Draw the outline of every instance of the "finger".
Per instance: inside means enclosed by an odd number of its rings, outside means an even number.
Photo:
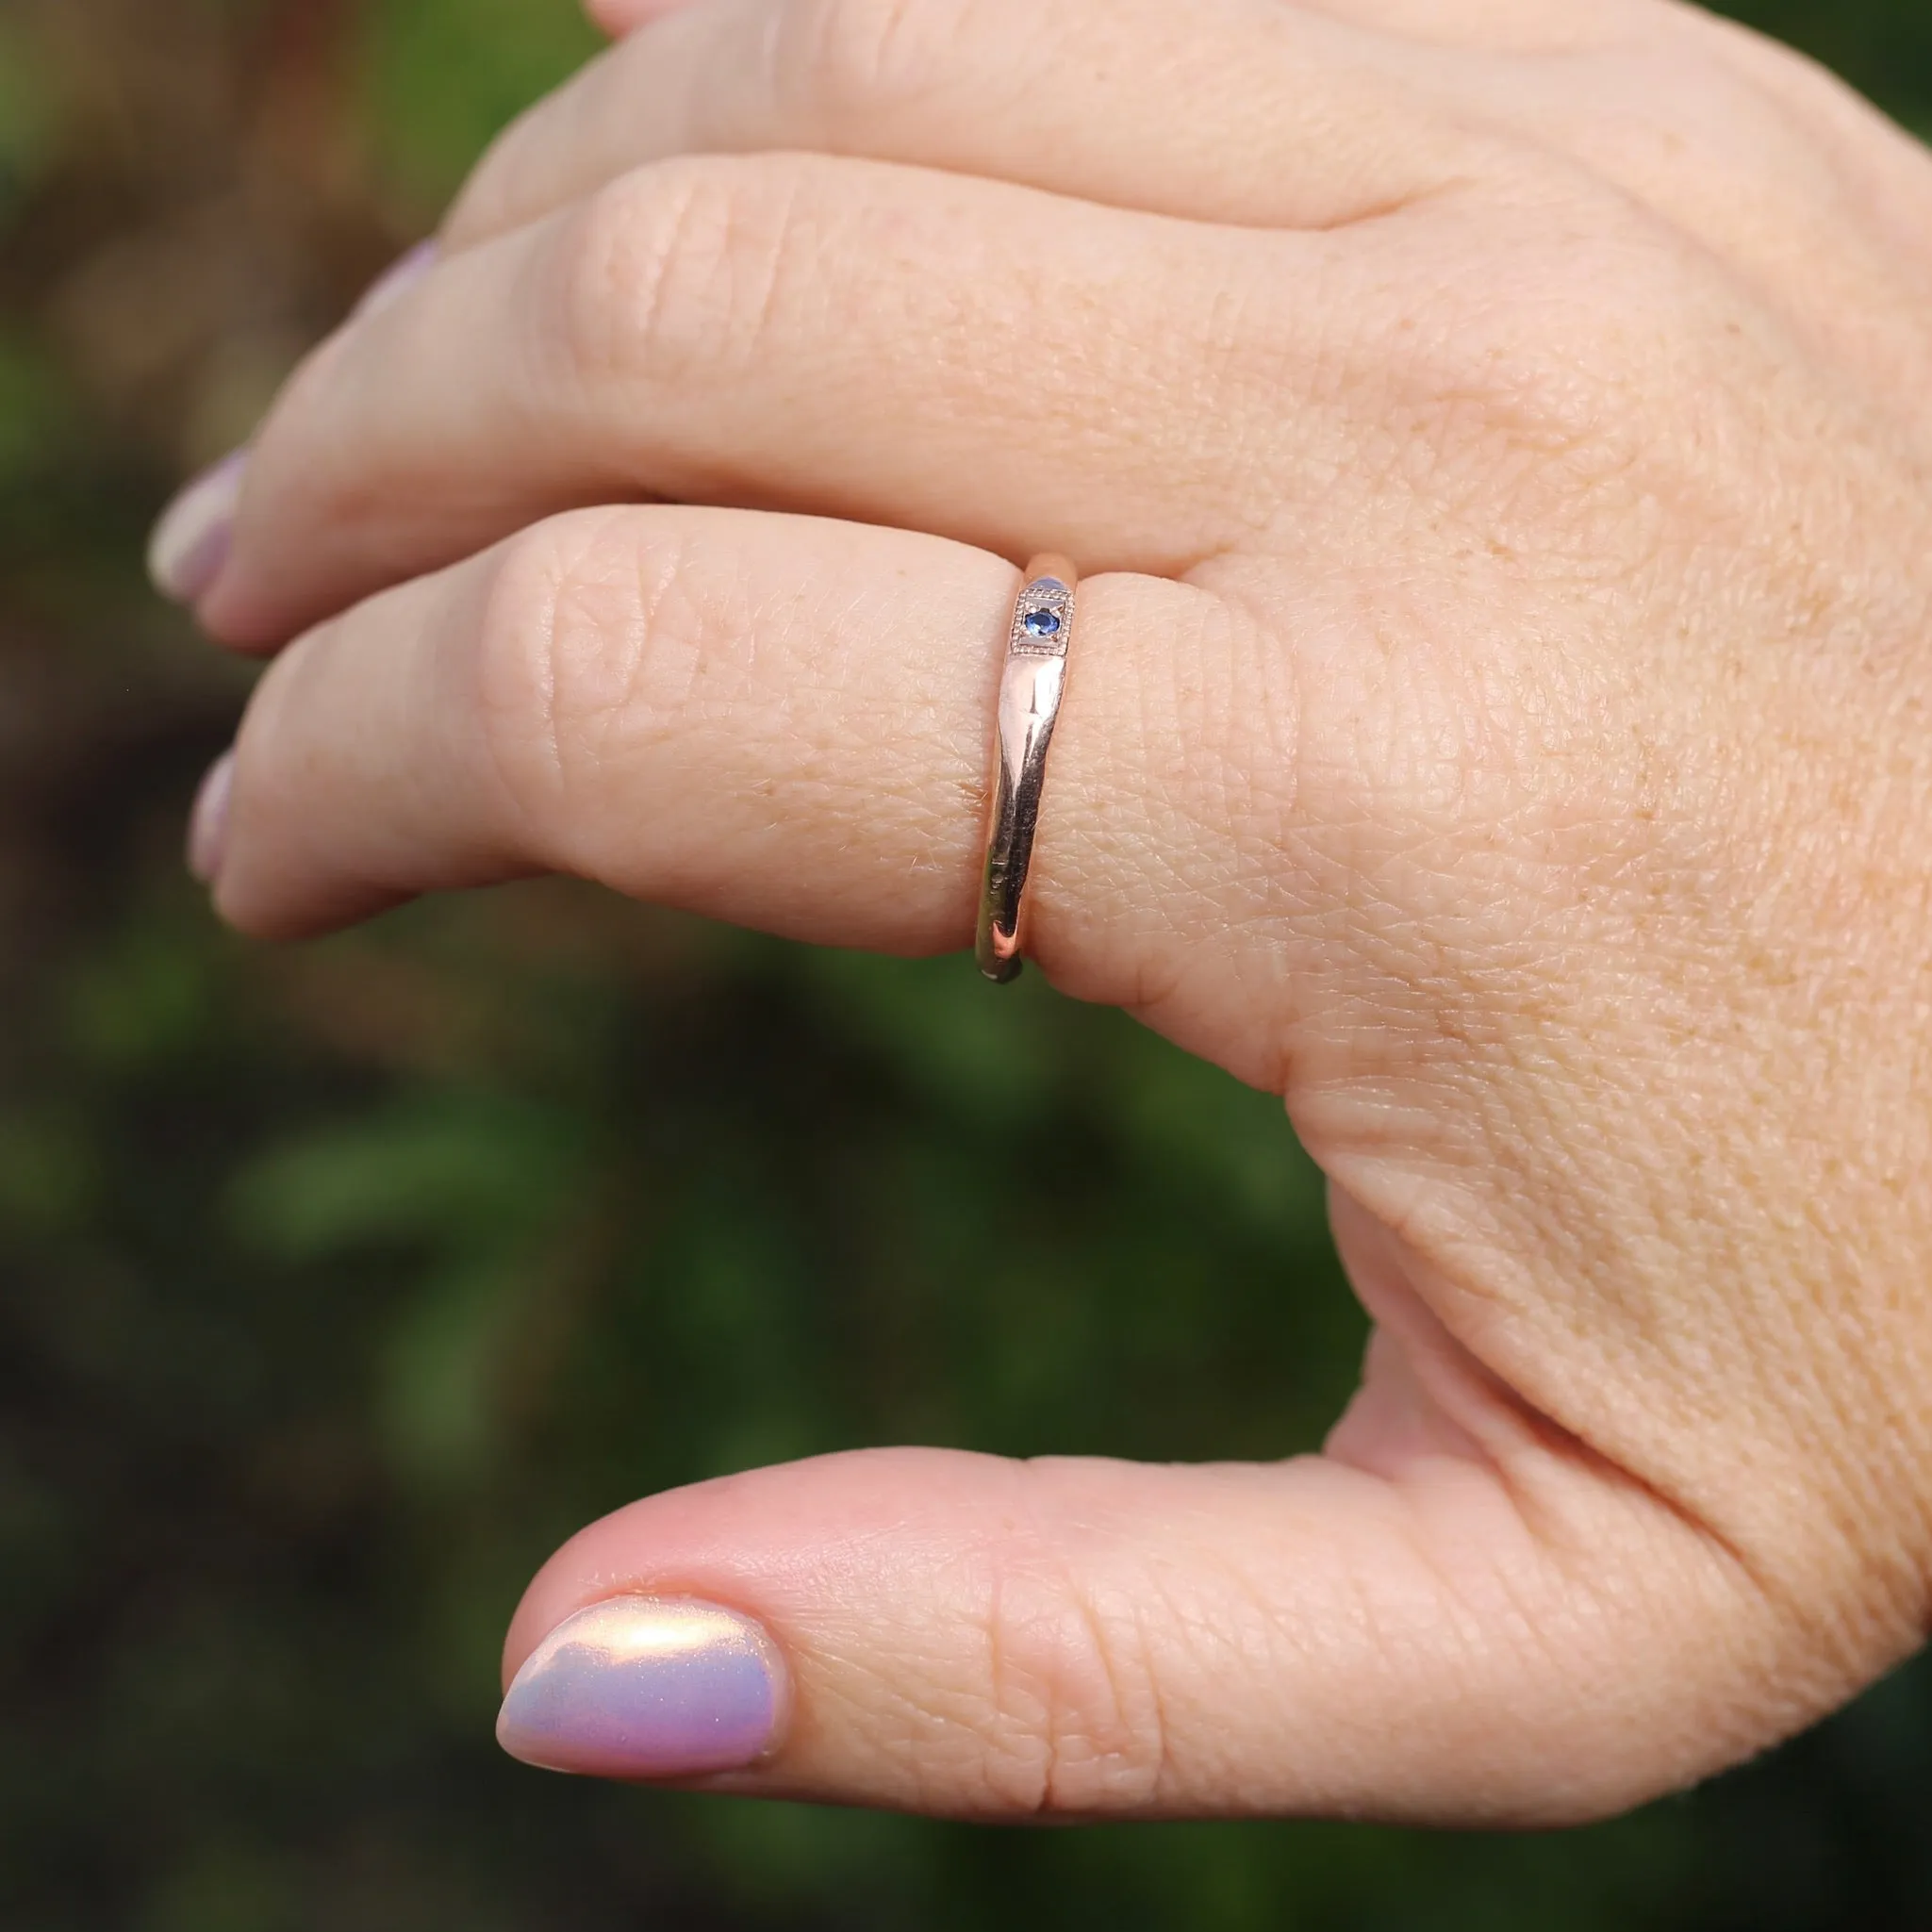
[[[268,670],[242,722],[215,897],[230,921],[262,936],[293,936],[339,926],[421,893],[552,869],[787,936],[911,955],[952,950],[971,942],[983,850],[990,727],[1017,572],[999,558],[921,535],[751,513],[663,506],[577,513],[537,526],[488,554],[378,598],[305,637]],[[1247,1021],[1254,988],[1284,973],[1280,903],[1261,904],[1252,882],[1288,841],[1283,786],[1308,813],[1358,817],[1346,761],[1276,779],[1279,751],[1298,730],[1295,669],[1239,607],[1182,585],[1125,576],[1083,579],[1029,886],[1030,955],[1072,996],[1123,1006],[1257,1085],[1282,1080],[1280,1031]],[[1196,854],[1185,878],[1164,854]]]
[[[1280,419],[1284,382],[1323,388],[1335,355],[1321,293],[1346,268],[1338,239],[1163,223],[999,184],[851,160],[768,157],[666,162],[629,175],[579,208],[441,263],[329,347],[282,398],[254,448],[239,523],[203,619],[231,642],[272,643],[361,595],[471,553],[543,515],[574,504],[647,497],[794,508],[921,528],[1016,556],[1054,546],[1095,569],[1178,571],[1281,510],[1283,488],[1252,425]],[[1334,407],[1313,395],[1296,439],[1313,473],[1333,474],[1320,428]]]
[[[659,506],[554,519],[490,554],[375,600],[305,638],[268,671],[241,729],[216,897],[226,916],[253,933],[284,937],[340,924],[420,892],[552,869],[589,876],[631,893],[802,938],[902,952],[947,951],[970,941],[977,900],[989,730],[1016,573],[999,558],[926,537],[811,520]],[[1178,895],[1150,902],[1133,853],[1185,835],[1163,816],[1185,809],[1185,785],[1216,783],[1217,757],[1176,744],[1135,753],[1145,640],[1193,647],[1204,678],[1247,633],[1207,596],[1164,583],[1103,578],[1082,584],[1076,647],[1030,890],[1034,949],[1049,967],[1125,993],[1136,973],[1175,983],[1173,922],[1190,912]],[[1122,755],[1146,765],[1127,792]]]
[[[1568,54],[1591,50],[1669,30],[1689,8],[1675,0],[1295,0],[1297,6],[1417,46],[1478,48],[1494,52]]]
[[[582,872],[633,891],[816,937],[914,947],[950,943],[970,925],[972,856],[964,823],[982,758],[1000,602],[1013,596],[1014,571],[999,560],[929,538],[731,513],[665,508],[581,513],[542,525],[491,554],[381,597],[303,639],[272,667],[241,728],[218,898],[226,916],[251,932],[282,936],[339,924],[415,893],[549,869]]]
[[[1339,1452],[1266,1467],[1164,1467],[898,1450],[825,1459],[702,1485],[636,1504],[584,1531],[544,1568],[519,1609],[506,1643],[501,1740],[517,1755],[557,1769],[975,1818],[1326,1814],[1437,1825],[1548,1826],[1607,1814],[1737,1758],[1791,1722],[1818,1673],[1775,1676],[1786,1640],[1728,1559],[1680,1517],[1498,1396],[1446,1344],[1416,1354],[1382,1335]]]
[[[872,157],[1007,179],[1062,193],[1200,220],[1329,228],[1416,198],[1470,170],[1478,143],[1391,75],[1374,41],[1345,24],[1265,0],[1212,0],[1183,8],[1165,0],[711,0],[653,21],[522,118],[495,145],[460,199],[445,232],[457,247],[544,215],[634,167],[680,153],[809,150]]]

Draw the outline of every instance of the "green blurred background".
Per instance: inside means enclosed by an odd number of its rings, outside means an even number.
[[[178,475],[241,437],[290,361],[418,234],[495,125],[593,48],[570,0],[0,0],[0,1923],[11,1931],[282,1932],[282,1928],[920,1927],[1476,1928],[1932,1926],[1932,1672],[1915,1665],[1773,1759],[1613,1826],[1521,1840],[1258,1825],[1020,1833],[604,1789],[520,1770],[491,1744],[499,1639],[527,1575],[575,1526],[644,1491],[772,1459],[886,1441],[1177,1458],[1280,1454],[1314,1444],[1348,1388],[1363,1333],[1323,1234],[1317,1187],[1274,1105],[1037,981],[994,998],[961,959],[914,966],[803,952],[551,884],[423,906],[324,945],[268,950],[219,932],[177,859],[192,782],[227,737],[247,683],[142,587],[143,530]],[[1825,56],[1907,121],[1932,127],[1932,8],[1925,0],[1786,0],[1755,17]],[[1024,1264],[997,1266],[986,1206],[1044,1163],[1057,1186],[1028,1206]]]

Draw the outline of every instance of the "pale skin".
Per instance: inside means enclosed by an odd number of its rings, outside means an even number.
[[[1661,0],[598,0],[614,50],[503,138],[450,214],[438,264],[326,343],[291,383],[253,446],[232,550],[197,610],[225,642],[278,652],[242,725],[226,817],[203,831],[220,911],[253,934],[316,933],[418,894],[551,869],[795,937],[916,955],[970,943],[999,647],[1025,557],[1062,550],[1086,573],[1033,867],[1031,945],[1040,971],[1279,1095],[1330,1184],[1335,1234],[1376,1330],[1360,1392],[1318,1457],[1194,1469],[889,1450],[756,1472],[641,1501],[580,1533],[537,1577],[508,1634],[508,1671],[569,1611],[621,1591],[693,1595],[759,1618],[790,1663],[795,1715],[770,1760],[711,1786],[989,1818],[1298,1813],[1528,1826],[1602,1816],[1732,1763],[1834,1708],[1923,1641],[1932,1578],[1932,159],[1797,58]]]

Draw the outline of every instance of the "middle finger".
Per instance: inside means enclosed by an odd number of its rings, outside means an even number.
[[[1078,556],[1085,567],[1173,574],[1236,539],[1281,498],[1279,455],[1254,425],[1295,421],[1297,464],[1331,474],[1346,453],[1326,448],[1318,389],[1338,356],[1323,335],[1354,308],[1333,285],[1356,272],[1345,238],[1215,227],[1100,206],[1012,185],[864,160],[779,155],[677,158],[636,171],[566,212],[457,255],[330,343],[289,387],[255,448],[230,559],[200,613],[215,633],[239,644],[272,644],[361,595],[470,553],[541,515],[583,504],[652,497],[797,510],[924,529],[1013,556],[1044,545]]]

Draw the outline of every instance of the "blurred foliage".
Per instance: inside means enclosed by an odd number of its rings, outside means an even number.
[[[1022,1834],[607,1790],[521,1771],[490,1742],[500,1632],[529,1572],[575,1526],[643,1491],[771,1459],[888,1440],[1170,1457],[1276,1455],[1314,1443],[1345,1396],[1363,1336],[1322,1232],[1318,1187],[1273,1104],[1032,980],[993,999],[961,960],[914,966],[802,953],[551,883],[421,907],[317,948],[270,951],[223,935],[178,867],[179,824],[196,773],[224,741],[246,684],[144,592],[137,564],[145,525],[180,471],[241,436],[291,359],[424,224],[490,129],[592,46],[568,0],[0,0],[0,1922],[21,1932],[595,1927],[1393,1927],[1922,1928],[1932,1924],[1932,1675],[1916,1666],[1768,1762],[1617,1825],[1538,1840],[1253,1825]],[[1920,0],[1766,0],[1762,21],[1825,53],[1908,123],[1932,127],[1932,14]],[[1025,1266],[995,1249],[991,1198],[1022,1202]],[[1057,1179],[1044,1201],[1016,1184],[1043,1162]]]

